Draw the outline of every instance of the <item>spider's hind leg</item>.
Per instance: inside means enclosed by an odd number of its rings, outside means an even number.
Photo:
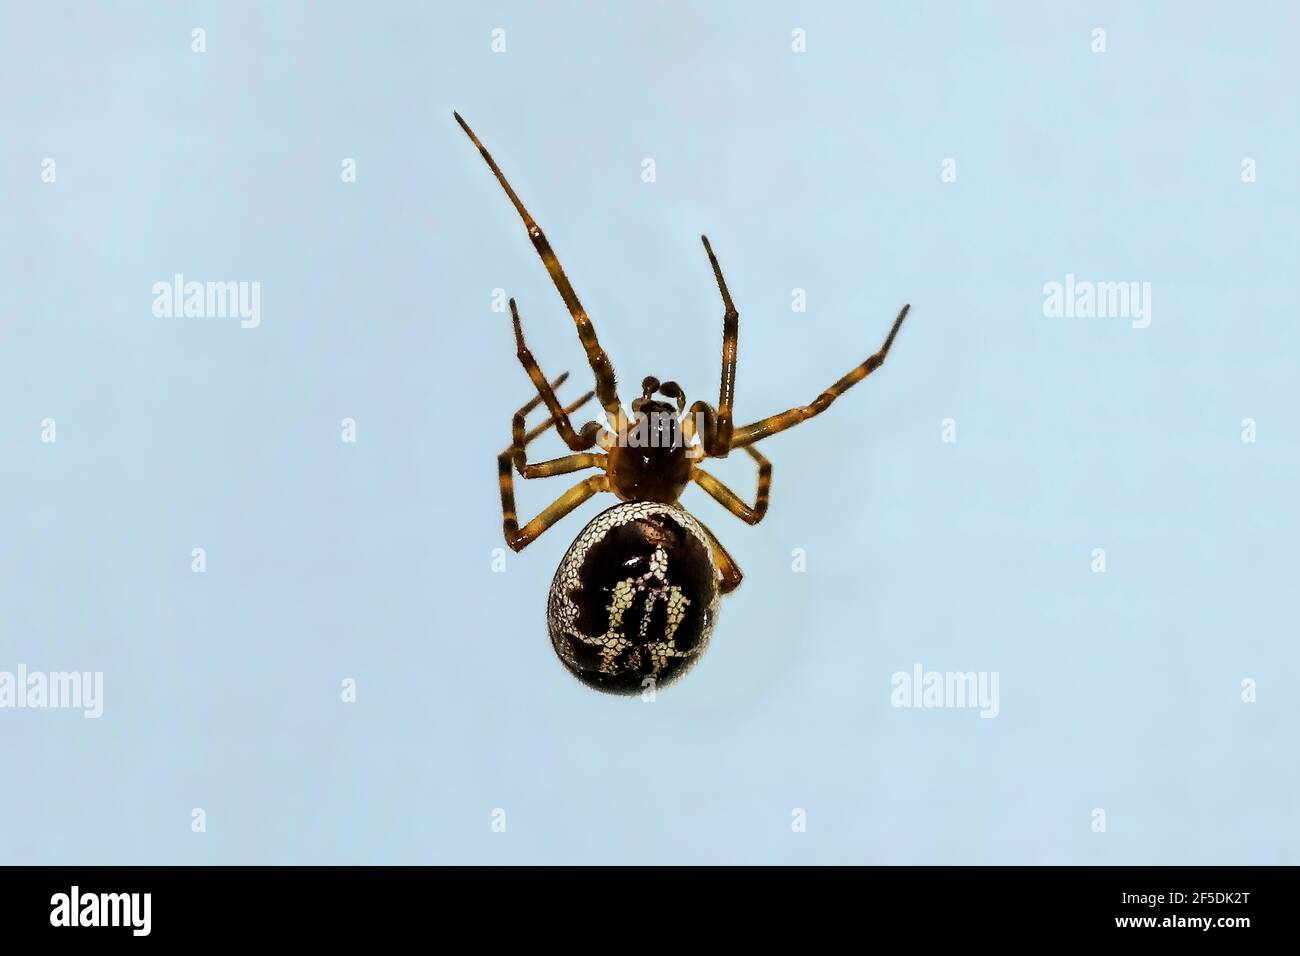
[[[721,593],[726,594],[736,589],[743,580],[743,573],[733,558],[718,540],[711,530],[701,522],[697,522],[705,532],[711,543],[714,561],[721,574],[721,580],[719,587]]]

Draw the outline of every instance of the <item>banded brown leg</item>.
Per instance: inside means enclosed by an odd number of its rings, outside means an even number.
[[[581,453],[532,464],[526,462],[525,447],[534,439],[558,421],[554,415],[545,422],[530,431],[525,431],[526,417],[544,398],[540,393],[516,412],[512,421],[512,444],[501,454],[511,460],[522,476],[527,479],[546,477],[573,472],[588,467],[604,467],[607,456],[603,453]],[[568,407],[560,410],[565,413],[575,410],[591,398],[594,394],[589,391]],[[567,378],[567,371],[552,383],[547,385],[547,391],[554,397],[554,389]]]
[[[609,419],[610,427],[619,433],[624,425],[623,414],[617,391],[615,374],[609,359],[599,343],[592,324],[561,266],[557,257],[541,229],[529,213],[486,148],[459,114],[454,112],[455,119],[477,148],[502,187],[523,221],[530,239],[573,319],[596,381],[599,400]]]
[[[555,425],[557,420],[552,416],[528,431],[525,436],[524,442],[525,446]],[[595,392],[590,390],[563,409],[566,415],[571,415],[594,396]],[[521,410],[525,416],[543,401],[539,395]],[[551,384],[552,388],[558,388],[567,376],[568,372],[564,374]]]
[[[545,531],[595,494],[609,490],[608,475],[602,474],[589,477],[568,490],[538,515],[521,528],[518,523],[514,505],[513,482],[510,455],[502,454],[499,458],[499,478],[503,515],[503,533],[508,546],[515,551],[520,551]]]
[[[709,449],[712,445],[712,437],[716,432],[716,413],[710,404],[702,400],[698,400],[692,404],[689,413],[682,423],[682,434],[691,458],[697,459],[709,456]],[[693,443],[698,435],[698,445]]]
[[[735,430],[731,442],[733,448],[744,447],[794,426],[822,412],[840,395],[882,365],[910,307],[906,304],[900,312],[880,350],[871,356],[844,376],[820,395],[809,405],[796,407]]]
[[[752,507],[744,502],[736,493],[713,475],[697,467],[692,470],[692,479],[712,497],[746,523],[753,525],[760,522],[768,510],[772,469],[770,461],[754,448],[745,445],[745,450],[754,460],[758,467],[758,479],[755,503]]]
[[[519,409],[519,413],[525,416],[534,410],[543,400],[543,393],[539,392]],[[553,392],[558,389],[569,377],[570,372],[566,371],[560,375],[553,381],[549,383],[549,389]],[[543,423],[538,434],[555,424],[555,418],[553,417]],[[589,392],[581,401],[584,401],[595,393]],[[573,410],[573,406],[565,409],[566,414]]]
[[[737,359],[738,331],[738,314],[730,295],[718,261],[706,236],[701,236],[722,298],[725,310],[723,332],[722,366],[719,399],[715,422],[711,430],[705,432],[702,438],[706,446],[706,453],[713,457],[723,458],[727,456],[732,443],[733,423],[732,419]]]
[[[575,432],[565,409],[560,405],[553,388],[547,381],[535,358],[527,347],[523,334],[521,320],[515,300],[511,298],[509,302],[516,342],[517,356],[538,392],[539,397],[546,405],[553,421],[562,438],[572,451],[581,451],[592,447],[596,444],[601,428],[599,423],[592,421],[583,426],[581,434]]]
[[[576,454],[535,464],[528,464],[524,459],[524,450],[531,441],[549,429],[558,420],[554,416],[525,433],[524,426],[527,414],[536,408],[543,400],[543,395],[539,393],[516,413],[513,420],[513,444],[498,456],[498,474],[503,513],[503,529],[507,542],[516,552],[596,491],[589,493],[550,518],[544,524],[538,525],[556,505],[550,507],[520,531],[515,510],[512,465],[517,466],[524,478],[535,478],[568,473],[592,466],[604,467],[606,455],[598,453]],[[562,410],[566,413],[572,413],[592,398],[594,393],[590,391]],[[567,371],[547,386],[551,394],[567,379]]]
[[[720,591],[724,595],[736,589],[743,580],[743,573],[734,559],[709,528],[700,522],[700,526],[705,532],[712,546],[714,561],[721,574]]]

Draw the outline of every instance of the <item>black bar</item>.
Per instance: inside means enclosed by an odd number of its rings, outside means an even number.
[[[1182,944],[1196,938],[1230,946],[1255,934],[1292,936],[1291,871],[1254,867],[816,868],[609,868],[10,867],[0,872],[0,926],[7,943],[31,938],[50,943],[74,933],[79,943],[143,939],[213,943],[284,939],[326,943],[400,941],[414,932],[462,935],[495,945],[513,936],[538,947],[576,937],[647,942],[697,927],[702,934],[770,941],[787,932],[820,934],[838,928],[865,946],[901,934],[924,946],[937,941],[1121,939]],[[78,922],[116,919],[117,926],[71,926],[75,885]]]

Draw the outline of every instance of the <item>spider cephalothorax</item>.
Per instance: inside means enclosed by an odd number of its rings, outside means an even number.
[[[554,394],[568,373],[549,383],[525,342],[517,304],[510,300],[517,355],[538,393],[513,416],[511,445],[497,458],[505,540],[517,552],[593,495],[610,491],[623,502],[593,518],[570,548],[554,578],[548,603],[548,626],[554,650],[568,669],[587,684],[605,691],[628,693],[680,677],[703,652],[715,625],[719,596],[735,589],[743,578],[737,564],[710,531],[677,503],[682,492],[692,481],[740,519],[756,525],[767,512],[772,464],[752,445],[824,411],[839,395],[881,366],[910,307],[904,305],[879,349],[809,403],[736,428],[732,421],[739,317],[708,239],[701,236],[724,305],[722,371],[717,407],[698,400],[687,411],[684,391],[674,382],[647,377],[628,415],[619,399],[614,371],[583,308],[547,240],[490,155],[458,113],[453,115],[478,149],[523,220],[527,233],[573,318],[597,387],[566,407]],[[513,473],[531,479],[594,469],[601,472],[578,483],[521,528],[514,510]],[[731,449],[743,449],[758,466],[757,494],[752,506],[698,464],[702,458],[725,458]],[[527,462],[526,445],[553,425],[572,453],[544,462]],[[569,417],[594,396],[605,410],[606,424],[591,420],[576,431]],[[529,431],[525,419],[541,403],[551,417]]]
[[[672,381],[661,385],[651,376],[643,382],[643,397],[633,401],[628,430],[622,434],[606,433],[602,446],[608,456],[606,470],[610,480],[610,491],[624,501],[649,501],[670,504],[678,500],[691,479],[692,449],[688,448],[685,430],[680,419],[684,411],[684,395]],[[656,391],[677,397],[677,406],[654,400],[652,396]]]

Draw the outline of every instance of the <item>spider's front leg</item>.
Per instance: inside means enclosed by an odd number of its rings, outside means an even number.
[[[556,418],[552,416],[526,433],[523,442],[525,446],[556,424]],[[594,391],[589,391],[563,409],[565,415],[571,415],[594,396]],[[537,407],[542,401],[542,396],[538,395],[521,408],[518,414],[525,416]],[[553,390],[558,389],[563,382],[567,380],[569,373],[565,371],[554,382],[550,383]]]
[[[906,304],[898,315],[881,348],[827,389],[810,404],[793,408],[735,430],[731,442],[733,448],[744,447],[798,424],[822,412],[840,395],[882,365],[911,306]]]
[[[545,397],[540,394],[518,410],[512,418],[512,444],[500,455],[511,460],[521,476],[527,479],[546,477],[573,472],[588,467],[605,467],[606,454],[600,452],[574,454],[538,463],[529,463],[526,459],[526,445],[553,425],[558,425],[560,419],[553,415],[544,423],[531,431],[526,431],[526,417]],[[567,414],[576,410],[593,397],[594,392],[589,391],[569,406],[560,410],[567,420]],[[567,372],[557,378],[555,383],[547,385],[547,392],[554,397],[554,389],[567,378]]]
[[[560,405],[553,388],[547,381],[535,358],[527,346],[523,335],[521,319],[515,300],[511,298],[509,303],[516,342],[517,356],[538,392],[539,397],[546,405],[557,430],[570,449],[576,452],[595,447],[602,426],[594,420],[584,425],[580,434],[574,431],[566,410]],[[516,417],[521,418],[530,407],[526,407]]]
[[[712,457],[726,458],[732,444],[733,427],[732,416],[738,348],[738,314],[730,295],[718,261],[706,236],[700,236],[707,254],[724,304],[722,366],[718,407],[716,413],[706,402],[698,401],[691,408],[692,417],[702,417],[705,425],[701,430],[701,442],[705,453]]]
[[[459,114],[454,112],[454,118],[478,150],[520,216],[530,239],[573,319],[596,381],[597,393],[612,428],[621,432],[626,424],[618,395],[614,369],[598,340],[593,326],[543,231],[525,207],[486,148]]]

